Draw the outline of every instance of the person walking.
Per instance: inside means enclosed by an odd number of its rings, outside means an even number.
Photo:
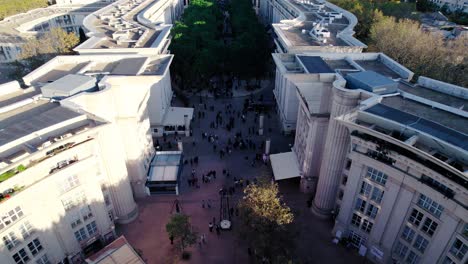
[[[220,234],[220,227],[217,223],[216,228],[216,232],[219,237]]]
[[[203,244],[206,244],[206,235],[204,234],[201,235],[201,240]]]
[[[205,200],[202,200],[202,208],[205,208]]]
[[[212,232],[213,230],[213,223],[211,222],[209,222],[209,232]]]

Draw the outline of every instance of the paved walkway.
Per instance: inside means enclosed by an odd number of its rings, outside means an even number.
[[[166,224],[170,216],[174,212],[173,203],[175,199],[179,200],[182,212],[190,216],[191,223],[200,234],[207,234],[207,244],[200,246],[196,244],[189,249],[192,254],[191,259],[186,263],[226,264],[249,263],[246,246],[236,235],[236,219],[234,215],[232,231],[222,231],[218,237],[215,232],[209,233],[208,224],[214,217],[219,221],[219,197],[218,192],[220,188],[232,186],[234,177],[252,180],[260,175],[272,175],[270,167],[257,162],[254,167],[250,165],[255,153],[261,153],[259,146],[266,138],[271,138],[272,145],[271,152],[276,153],[290,150],[288,145],[293,143],[294,138],[281,136],[275,113],[271,112],[270,118],[265,118],[265,136],[249,135],[249,127],[258,128],[258,124],[254,122],[255,113],[247,113],[245,125],[235,114],[235,122],[234,129],[229,132],[225,128],[211,129],[209,124],[214,121],[217,111],[222,111],[224,123],[229,115],[225,113],[226,105],[231,104],[236,111],[241,110],[244,98],[220,99],[206,98],[201,105],[197,96],[190,101],[196,108],[193,124],[193,137],[183,138],[185,160],[196,156],[200,157],[198,166],[185,165],[182,171],[179,196],[164,195],[149,197],[138,201],[140,212],[138,219],[131,224],[118,226],[117,230],[119,234],[123,234],[133,246],[149,264],[170,263],[178,263],[182,262],[171,244],[165,229]],[[283,194],[286,202],[293,210],[296,216],[298,244],[297,256],[305,263],[359,263],[360,259],[354,253],[331,244],[331,233],[332,223],[315,219],[306,206],[307,197],[300,192],[297,181],[287,181],[280,184],[280,190]],[[218,152],[213,152],[213,143],[203,140],[201,135],[204,132],[218,136],[217,151],[221,147],[226,145],[228,138],[233,138],[235,133],[242,132],[243,139],[251,139],[256,145],[256,150],[235,150],[230,154],[221,159]],[[200,188],[189,187],[187,181],[193,168],[199,180]],[[211,170],[216,170],[217,178],[208,183],[201,183],[201,176]],[[262,92],[265,100],[273,100],[271,87]],[[212,208],[202,208],[201,200],[213,199]],[[242,195],[241,190],[237,188],[233,200],[239,199]],[[227,169],[232,175],[228,178],[222,174],[222,169]],[[198,111],[205,112],[205,118],[198,119]],[[209,106],[214,106],[215,111],[209,111]],[[206,110],[204,110],[204,104],[208,105]],[[193,141],[197,142],[194,147]]]

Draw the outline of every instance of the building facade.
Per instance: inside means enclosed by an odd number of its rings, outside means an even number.
[[[277,50],[273,57],[276,67],[276,76],[274,93],[283,130],[295,131],[295,142],[290,153],[277,154],[291,159],[290,166],[296,166],[286,178],[284,170],[277,178],[282,179],[301,176],[301,189],[313,197],[312,212],[320,217],[334,219],[335,223],[332,233],[336,241],[355,248],[359,253],[375,263],[466,263],[468,255],[467,192],[468,175],[467,130],[468,116],[465,110],[468,100],[466,89],[420,76],[416,84],[410,84],[413,73],[384,54],[378,53],[360,53],[339,44],[350,43],[348,38],[333,37],[333,23],[346,17],[349,25],[353,25],[352,16],[327,9],[331,7],[326,2],[310,1],[292,1],[286,6],[296,14],[272,1],[260,1],[259,14],[266,23],[272,23]],[[316,22],[308,28],[307,20]],[[333,21],[324,21],[328,17],[334,16]],[[272,157],[271,162],[284,162]],[[274,174],[278,164],[272,164]]]

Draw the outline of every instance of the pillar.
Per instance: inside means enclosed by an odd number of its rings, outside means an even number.
[[[186,137],[190,136],[190,121],[188,117],[188,115],[184,115],[184,121],[185,131],[185,135]]]
[[[335,118],[351,110],[357,106],[360,97],[360,93],[356,91],[333,87],[333,100],[331,109],[331,113],[324,151],[323,157],[321,162],[320,171],[317,187],[312,209],[313,213],[321,217],[327,218],[331,216],[331,213],[335,206],[335,202],[336,194],[349,146],[350,137],[347,128],[339,123]]]
[[[270,151],[270,149],[271,139],[268,138],[265,143],[265,154],[268,155],[269,155]]]
[[[183,152],[183,142],[182,141],[178,141],[178,150]]]
[[[263,130],[264,120],[264,116],[262,113],[259,118],[259,135],[263,135]]]

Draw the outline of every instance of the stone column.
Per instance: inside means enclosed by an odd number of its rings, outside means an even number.
[[[184,121],[185,131],[185,135],[186,137],[190,136],[190,121],[188,117],[188,115],[184,115]]]
[[[178,143],[178,150],[183,152],[183,142],[181,141],[176,142]]]
[[[331,216],[331,211],[334,210],[336,194],[349,146],[349,134],[347,128],[338,123],[335,118],[351,110],[357,106],[360,96],[360,92],[333,87],[333,99],[329,124],[327,134],[323,157],[321,162],[320,171],[317,187],[312,209],[313,213],[319,216],[327,218]]]
[[[263,130],[264,120],[264,116],[262,113],[259,117],[259,135],[263,135]]]
[[[265,154],[268,155],[269,155],[270,151],[270,149],[271,139],[268,138],[265,143]]]

